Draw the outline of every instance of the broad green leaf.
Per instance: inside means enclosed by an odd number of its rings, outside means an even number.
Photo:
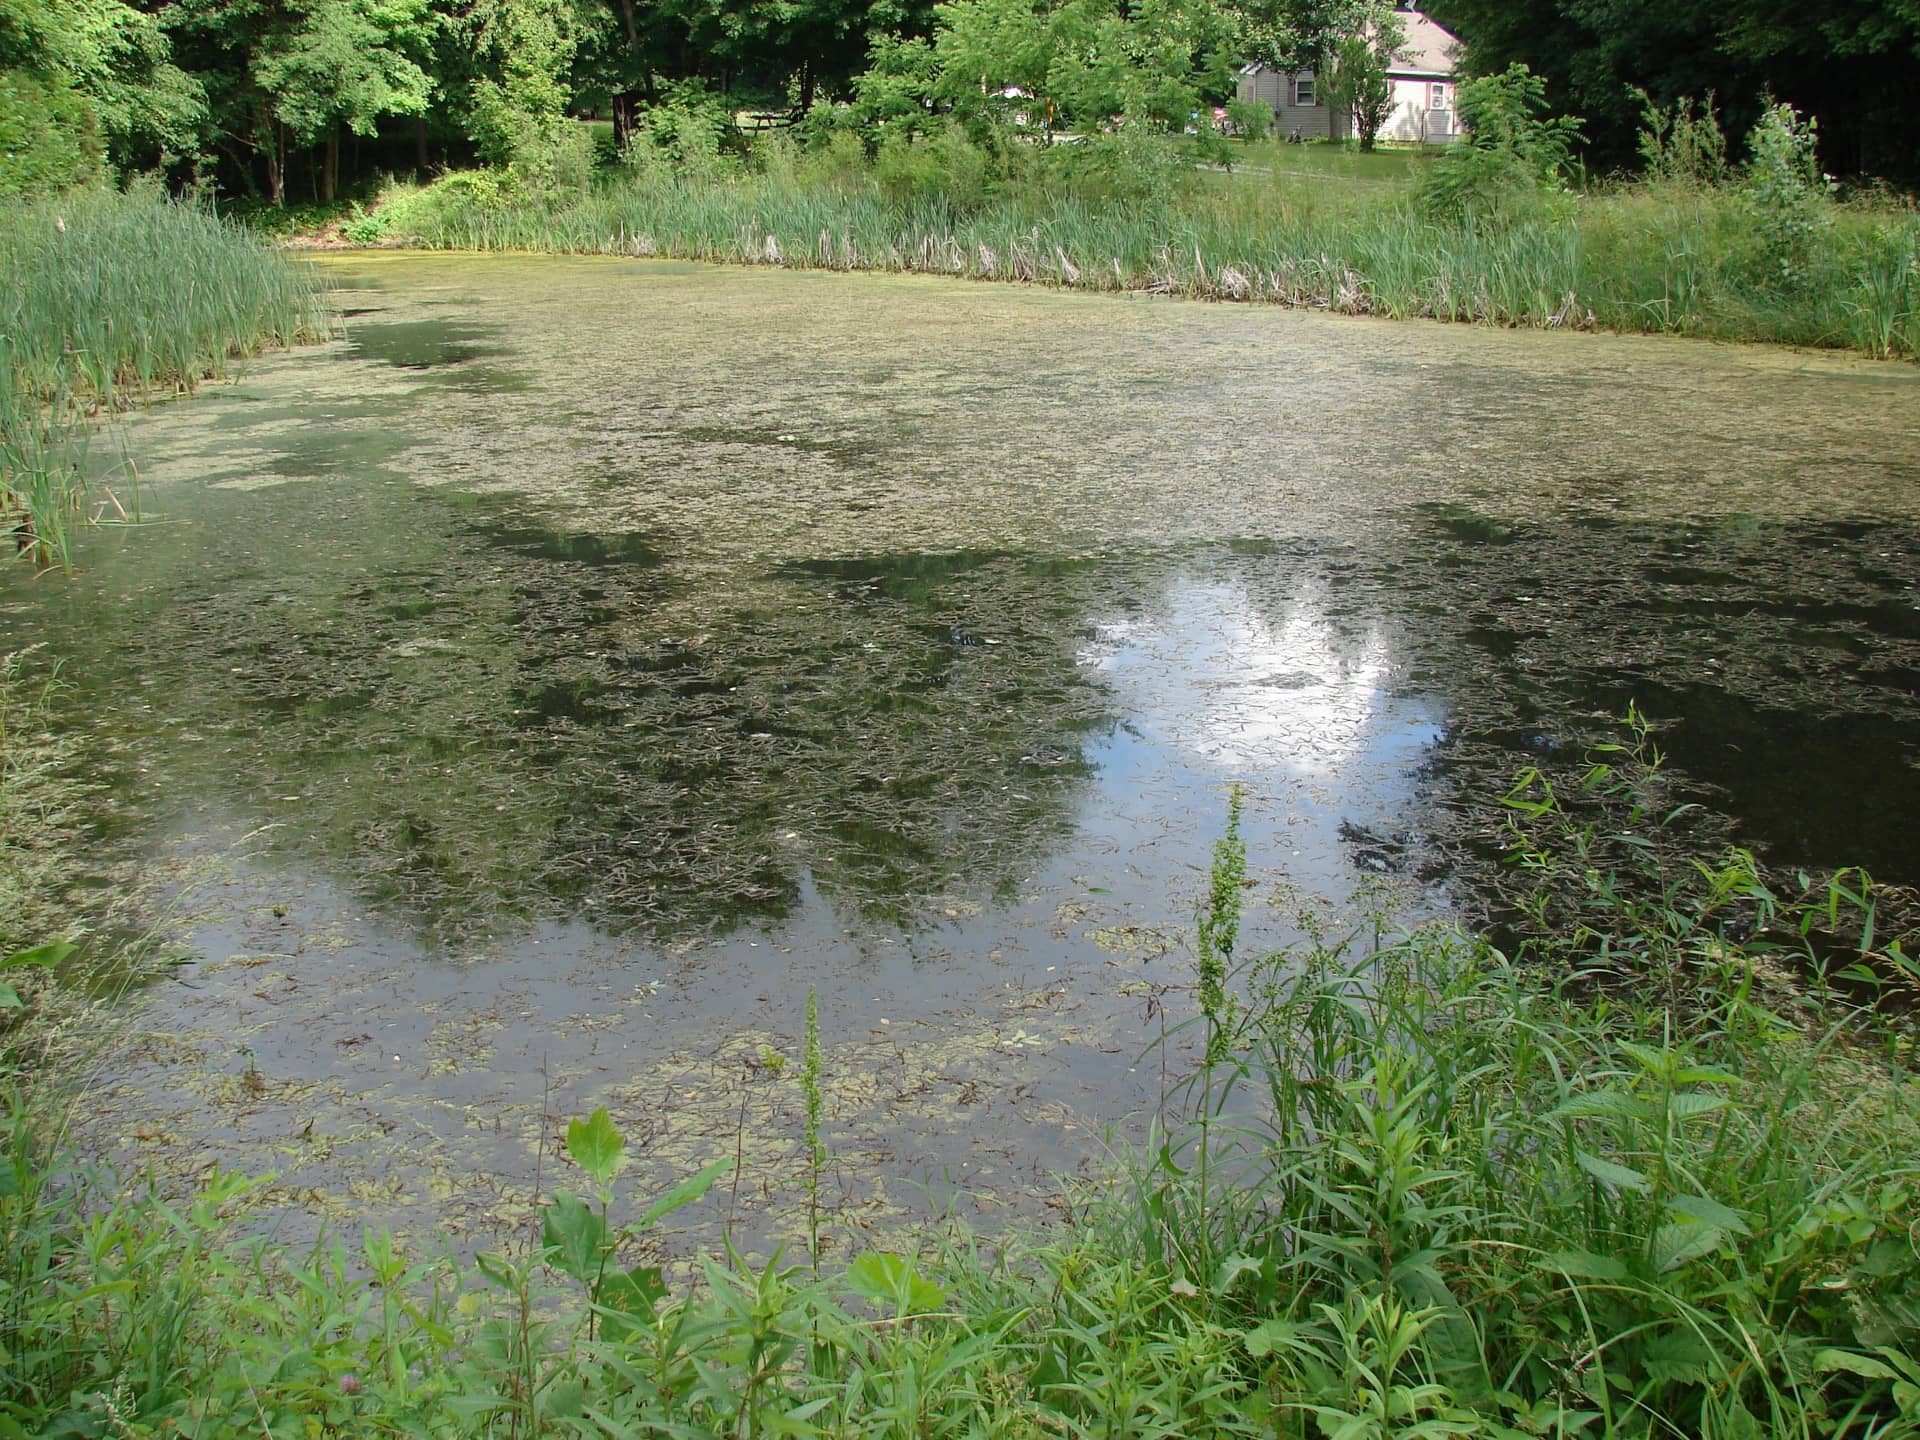
[[[1648,1374],[1664,1383],[1698,1384],[1707,1382],[1714,1374],[1724,1370],[1724,1364],[1711,1347],[1694,1334],[1684,1331],[1672,1330],[1648,1336],[1640,1353],[1640,1363],[1645,1366]]]
[[[5,982],[0,982],[0,1010],[22,1008],[23,1002],[17,991],[10,985]]]
[[[847,1266],[846,1279],[856,1292],[874,1302],[891,1305],[901,1314],[918,1314],[939,1309],[945,1303],[946,1295],[942,1288],[920,1276],[911,1258],[890,1252],[868,1251]]]
[[[1663,1272],[1674,1270],[1715,1250],[1724,1241],[1724,1233],[1718,1226],[1689,1220],[1672,1222],[1661,1226],[1654,1236],[1651,1257],[1656,1270]]]
[[[1685,1084],[1710,1084],[1737,1087],[1740,1083],[1740,1077],[1728,1071],[1704,1067],[1692,1066],[1680,1070],[1674,1078],[1676,1083]]]
[[[598,1272],[607,1249],[607,1235],[604,1217],[585,1202],[561,1190],[543,1213],[542,1224],[544,1258],[550,1264],[584,1283],[590,1283]]]
[[[1610,1118],[1649,1122],[1657,1117],[1657,1111],[1649,1101],[1623,1092],[1607,1090],[1577,1096],[1565,1102],[1549,1113],[1548,1119],[1569,1118]]]
[[[1670,1198],[1667,1202],[1668,1208],[1680,1215],[1704,1223],[1717,1226],[1731,1233],[1744,1236],[1751,1233],[1740,1213],[1709,1197],[1697,1195],[1684,1195]]]
[[[1569,1250],[1546,1255],[1538,1263],[1543,1268],[1559,1272],[1571,1277],[1613,1281],[1626,1279],[1630,1273],[1627,1266],[1618,1259],[1581,1250]]]
[[[1276,1319],[1270,1319],[1243,1332],[1243,1340],[1250,1356],[1257,1359],[1268,1357],[1295,1340],[1300,1332],[1300,1326],[1294,1322]]]
[[[562,1376],[551,1379],[541,1392],[541,1409],[543,1416],[558,1419],[577,1419],[583,1411],[585,1395],[585,1381],[579,1378]]]
[[[619,1341],[634,1333],[640,1327],[634,1322],[652,1319],[659,1301],[668,1294],[660,1268],[648,1266],[607,1273],[594,1288],[593,1300],[602,1313],[602,1334],[611,1341]]]
[[[1873,1357],[1843,1350],[1829,1348],[1817,1352],[1813,1362],[1816,1370],[1822,1372],[1842,1371],[1869,1379],[1900,1380],[1900,1374],[1884,1362]]]
[[[1668,1112],[1674,1119],[1685,1120],[1726,1109],[1732,1103],[1725,1095],[1689,1091],[1671,1095],[1668,1104]]]
[[[59,965],[78,948],[70,942],[57,941],[40,945],[11,955],[0,961],[0,971],[29,966],[51,967]]]
[[[635,1224],[635,1229],[645,1229],[666,1215],[703,1197],[719,1177],[733,1169],[734,1160],[726,1159],[709,1165],[694,1175],[682,1181],[650,1204]]]
[[[570,1158],[602,1186],[608,1185],[625,1163],[624,1140],[613,1123],[605,1107],[600,1107],[586,1120],[576,1119],[569,1124],[566,1139]]]
[[[1649,1178],[1641,1172],[1583,1151],[1577,1151],[1574,1158],[1580,1167],[1595,1178],[1621,1189],[1644,1193],[1649,1187]]]
[[[830,1394],[786,1410],[770,1408],[761,1415],[759,1421],[762,1433],[770,1437],[814,1437],[824,1433],[821,1428],[810,1423],[812,1417],[838,1398]]]
[[[1213,1291],[1223,1295],[1229,1293],[1242,1276],[1249,1274],[1259,1274],[1262,1268],[1262,1261],[1252,1257],[1237,1254],[1226,1257],[1220,1264],[1213,1279]]]

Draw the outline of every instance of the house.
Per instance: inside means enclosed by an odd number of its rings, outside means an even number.
[[[1460,46],[1457,37],[1419,11],[1402,5],[1396,12],[1406,37],[1389,68],[1394,107],[1376,135],[1379,140],[1421,143],[1448,143],[1460,137],[1455,112],[1454,60]],[[1317,75],[1310,69],[1285,74],[1255,63],[1241,68],[1236,95],[1243,102],[1266,104],[1274,113],[1275,134],[1283,140],[1348,139],[1354,132],[1350,114],[1332,107],[1320,93]]]

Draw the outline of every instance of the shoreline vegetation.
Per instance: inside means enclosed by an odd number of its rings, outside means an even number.
[[[1199,1055],[1168,1130],[1118,1152],[1098,1184],[1063,1191],[1059,1217],[986,1237],[939,1225],[900,1250],[858,1249],[816,1196],[835,1138],[821,1105],[818,1028],[784,1076],[807,1127],[790,1203],[811,1218],[804,1253],[672,1257],[651,1240],[659,1219],[725,1194],[725,1156],[657,1198],[626,1193],[626,1139],[604,1109],[564,1126],[534,1232],[470,1263],[368,1234],[297,1253],[261,1238],[248,1216],[261,1182],[221,1171],[183,1195],[100,1172],[60,1146],[71,1064],[36,1073],[30,1061],[87,981],[30,960],[6,971],[17,1005],[0,1011],[6,1101],[0,1125],[0,1437],[556,1436],[1585,1437],[1909,1437],[1920,1433],[1920,1087],[1912,1006],[1906,898],[1849,873],[1789,895],[1740,850],[1697,853],[1645,722],[1630,715],[1629,734],[1561,788],[1529,772],[1504,800],[1516,888],[1507,955],[1455,922],[1401,932],[1376,915],[1272,955],[1237,948],[1247,860],[1232,806],[1197,925],[1187,1030]],[[32,881],[20,911],[44,928],[82,840],[46,712],[60,701],[9,664],[0,696],[0,865]],[[7,948],[37,940],[4,926]]]
[[[1777,106],[1748,142],[1756,157],[1738,170],[1725,163],[1725,139],[1704,141],[1661,111],[1649,118],[1646,177],[1574,190],[1557,160],[1540,160],[1537,137],[1502,147],[1345,154],[1338,147],[1212,142],[1203,168],[1164,137],[1120,131],[1047,147],[979,144],[960,128],[876,147],[845,130],[806,142],[781,133],[729,146],[719,126],[669,117],[635,138],[620,161],[565,185],[507,169],[456,172],[425,185],[390,183],[329,232],[348,244],[479,251],[642,256],[830,270],[903,272],[1312,308],[1343,313],[1541,328],[1586,328],[1852,350],[1879,359],[1920,354],[1920,217],[1906,200],[1870,192],[1843,201],[1814,166],[1811,132],[1792,111]],[[1511,77],[1521,93],[1505,98],[1520,128],[1550,125],[1530,117],[1524,77]]]
[[[464,1262],[371,1233],[299,1253],[262,1238],[261,1181],[216,1171],[188,1194],[95,1167],[63,1143],[95,1036],[127,1028],[114,999],[153,957],[89,907],[85,758],[52,721],[62,693],[16,656],[0,673],[0,1437],[809,1437],[1201,1437],[1910,1440],[1920,1436],[1920,1079],[1916,899],[1852,873],[1788,879],[1690,829],[1644,720],[1564,774],[1524,773],[1502,801],[1500,913],[1402,931],[1384,914],[1335,930],[1305,914],[1293,950],[1243,954],[1238,937],[1247,866],[1233,803],[1198,921],[1182,1037],[1199,1056],[1167,1130],[1116,1151],[1098,1183],[1062,1191],[1059,1217],[986,1236],[938,1225],[901,1250],[860,1249],[818,1198],[834,1142],[813,996],[801,1063],[780,1065],[806,1145],[787,1191],[810,1236],[803,1253],[668,1255],[653,1227],[724,1183],[724,1155],[657,1198],[627,1193],[621,1123],[603,1110],[568,1123],[532,1193],[541,1219],[504,1250]],[[1736,172],[1691,121],[1652,125],[1647,181],[1576,192],[1520,75],[1482,98],[1506,139],[1328,181],[1286,148],[1240,152],[1239,170],[1194,169],[1170,140],[1125,129],[1068,146],[989,145],[951,127],[876,145],[856,133],[767,138],[743,155],[702,114],[668,112],[604,174],[506,166],[388,191],[343,225],[349,241],[921,271],[1492,323],[1606,327],[1915,354],[1919,226],[1900,201],[1839,201],[1813,164],[1811,131],[1784,105],[1768,111]],[[94,427],[123,408],[187,390],[260,349],[329,333],[318,278],[234,222],[143,192],[84,191],[0,208],[0,521],[37,564],[68,562]]]
[[[88,446],[102,423],[121,411],[191,391],[204,381],[226,377],[235,362],[273,347],[326,337],[332,325],[318,277],[237,223],[149,190],[79,189],[56,197],[0,203],[0,486],[0,540],[38,566],[70,566],[73,524],[93,504],[120,518],[138,512],[138,478],[96,486],[89,474]]]

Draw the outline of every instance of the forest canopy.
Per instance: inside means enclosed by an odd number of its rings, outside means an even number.
[[[837,104],[931,129],[943,116],[984,123],[999,93],[1030,97],[1044,131],[1127,118],[1174,133],[1231,96],[1236,68],[1249,61],[1338,71],[1341,48],[1381,22],[1384,0],[499,0],[0,0],[0,194],[144,172],[282,203],[289,198],[332,199],[364,176],[476,163],[519,165],[544,177],[584,173],[592,161],[579,119],[611,120],[616,144],[650,111],[665,105],[705,112],[723,129],[748,110],[791,121]],[[1920,48],[1920,8],[1890,0],[1432,0],[1431,13],[1463,38],[1465,71],[1499,75],[1517,61],[1545,80],[1552,109],[1585,118],[1583,163],[1595,170],[1632,166],[1644,105],[1714,97],[1731,134],[1742,135],[1769,104],[1781,100],[1814,117],[1828,170],[1909,179],[1920,169],[1900,111]]]

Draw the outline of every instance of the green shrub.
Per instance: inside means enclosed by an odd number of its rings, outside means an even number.
[[[1711,92],[1699,107],[1691,97],[1684,97],[1671,107],[1658,106],[1644,90],[1632,89],[1642,108],[1642,126],[1637,147],[1648,179],[1656,183],[1715,186],[1725,181],[1729,173],[1726,138],[1720,124]]]
[[[873,177],[883,192],[896,201],[911,204],[939,203],[960,217],[977,212],[984,206],[993,183],[994,156],[971,142],[958,123],[949,123],[922,140],[911,139],[905,131],[889,132],[880,143],[873,161]]]
[[[105,170],[105,146],[92,105],[82,93],[59,77],[42,77],[23,70],[0,68],[0,196],[55,192],[99,178]]]
[[[1833,180],[1821,171],[1817,153],[1817,121],[1800,115],[1790,104],[1768,105],[1748,137],[1749,159],[1741,184],[1760,241],[1763,265],[1760,284],[1776,293],[1791,294],[1807,290],[1813,283],[1832,229]]]
[[[1564,190],[1571,171],[1573,150],[1583,124],[1578,118],[1550,114],[1543,80],[1518,61],[1502,73],[1464,81],[1458,88],[1458,116],[1468,135],[1423,171],[1417,192],[1423,208],[1433,217],[1453,221],[1492,219],[1534,199],[1542,192]]]
[[[1226,102],[1228,123],[1234,136],[1249,144],[1265,140],[1272,126],[1274,114],[1266,104],[1245,101],[1235,98]]]

